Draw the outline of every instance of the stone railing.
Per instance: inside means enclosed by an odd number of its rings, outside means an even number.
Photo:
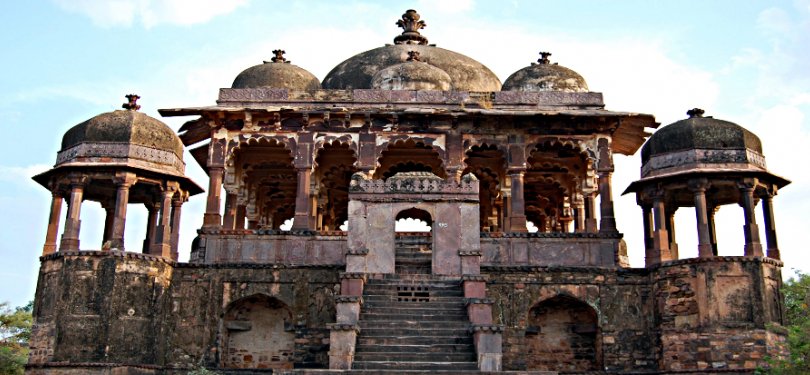
[[[385,180],[378,180],[368,179],[363,173],[355,173],[352,177],[349,190],[352,193],[385,193],[408,194],[473,194],[477,196],[479,191],[478,182],[476,178],[470,174],[465,175],[460,183],[445,180],[429,172],[401,172]]]

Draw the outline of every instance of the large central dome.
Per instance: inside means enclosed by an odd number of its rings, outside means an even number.
[[[467,56],[428,44],[427,38],[421,35],[418,30],[426,26],[416,11],[408,10],[396,24],[404,29],[402,35],[396,37],[393,45],[388,45],[370,50],[351,57],[338,65],[330,71],[322,83],[323,89],[371,89],[374,75],[379,71],[391,66],[407,62],[411,50],[419,53],[420,61],[441,69],[450,76],[452,89],[462,91],[501,91],[501,82],[493,72],[481,63]]]

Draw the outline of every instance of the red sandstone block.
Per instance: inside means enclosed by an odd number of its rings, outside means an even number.
[[[465,280],[463,283],[464,297],[469,298],[486,298],[486,283],[483,281],[479,281]]]
[[[343,279],[341,282],[341,295],[348,296],[362,296],[363,292],[363,279]]]
[[[479,304],[473,303],[467,306],[468,314],[471,323],[476,324],[492,324],[492,317],[491,306],[487,304]]]

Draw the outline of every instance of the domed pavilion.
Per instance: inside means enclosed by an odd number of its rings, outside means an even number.
[[[55,168],[34,178],[54,194],[36,298],[28,369],[34,374],[185,374],[206,368],[220,373],[347,374],[502,373],[751,373],[786,353],[781,275],[771,197],[789,182],[766,170],[760,139],[740,126],[690,111],[690,118],[662,128],[651,114],[610,110],[579,73],[550,61],[546,51],[534,65],[516,62],[504,84],[487,66],[463,54],[430,44],[422,32],[427,24],[415,10],[407,10],[395,24],[404,30],[388,44],[343,59],[320,81],[302,66],[292,65],[278,48],[269,61],[235,72],[232,87],[220,88],[215,104],[158,110],[162,116],[189,116],[177,133],[138,111],[134,95],[123,111],[100,114],[65,133]],[[633,155],[641,149],[642,178],[629,186],[644,210],[646,265],[633,268],[613,204],[614,155]],[[205,210],[185,262],[177,259],[180,204],[202,190],[184,176],[183,152],[186,148],[209,177]],[[716,256],[712,212],[724,204],[742,204],[746,244],[742,255]],[[104,228],[103,251],[79,251],[80,208],[84,200],[99,201],[108,213]],[[696,207],[700,257],[679,259],[671,217],[677,207]],[[150,213],[145,255],[123,250],[126,209],[129,203],[144,204]],[[763,254],[753,210],[762,202],[768,251]],[[62,198],[69,204],[60,251],[55,251]],[[325,34],[314,44],[295,47],[318,49],[318,43],[351,43]]]
[[[124,251],[124,235],[128,204],[144,204],[149,213],[143,249],[144,253],[176,260],[181,207],[190,195],[201,193],[202,189],[184,175],[183,144],[173,130],[162,122],[138,111],[140,107],[137,103],[139,96],[131,94],[121,110],[100,114],[71,128],[64,134],[54,168],[33,178],[51,192],[53,197],[50,217],[43,255],[54,253],[57,249],[56,239],[60,218],[62,201],[66,200],[68,207],[66,220],[58,251],[79,251],[80,217],[83,200],[99,202],[106,213],[102,243],[97,249]]]

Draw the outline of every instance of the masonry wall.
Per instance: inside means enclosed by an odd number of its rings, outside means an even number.
[[[604,268],[574,267],[543,267],[521,266],[505,267],[485,266],[481,271],[489,276],[487,296],[493,300],[493,311],[495,323],[504,325],[503,340],[503,369],[508,370],[527,370],[543,360],[531,357],[536,349],[532,339],[534,335],[543,334],[547,328],[533,326],[532,309],[540,303],[564,296],[587,304],[596,315],[598,324],[594,346],[601,353],[596,360],[598,368],[614,371],[655,369],[657,338],[653,331],[653,308],[646,270],[620,270]],[[567,364],[564,358],[558,361],[561,371],[587,371],[593,369],[583,368],[572,358]],[[569,331],[586,333],[591,327],[573,321]]]
[[[770,259],[735,257],[715,257],[704,259],[690,259],[672,262],[658,268],[651,274],[655,299],[656,323],[660,332],[661,346],[660,369],[666,371],[717,369],[722,370],[753,369],[767,365],[765,357],[777,358],[787,354],[781,327],[783,320],[781,292],[781,274],[779,262]]]
[[[159,258],[132,253],[83,251],[72,253],[59,253],[43,258],[38,283],[28,373],[36,374],[151,374],[173,369],[180,371],[203,366],[221,367],[226,363],[221,352],[229,331],[226,313],[241,301],[258,297],[271,299],[284,309],[286,319],[282,325],[283,336],[291,340],[281,359],[270,358],[259,367],[291,368],[294,362],[296,367],[328,368],[329,331],[325,325],[335,320],[334,296],[339,294],[339,270],[336,266],[307,267],[260,265],[210,265],[170,264]],[[255,322],[255,327],[261,328],[263,322]],[[258,363],[248,363],[247,368]]]

